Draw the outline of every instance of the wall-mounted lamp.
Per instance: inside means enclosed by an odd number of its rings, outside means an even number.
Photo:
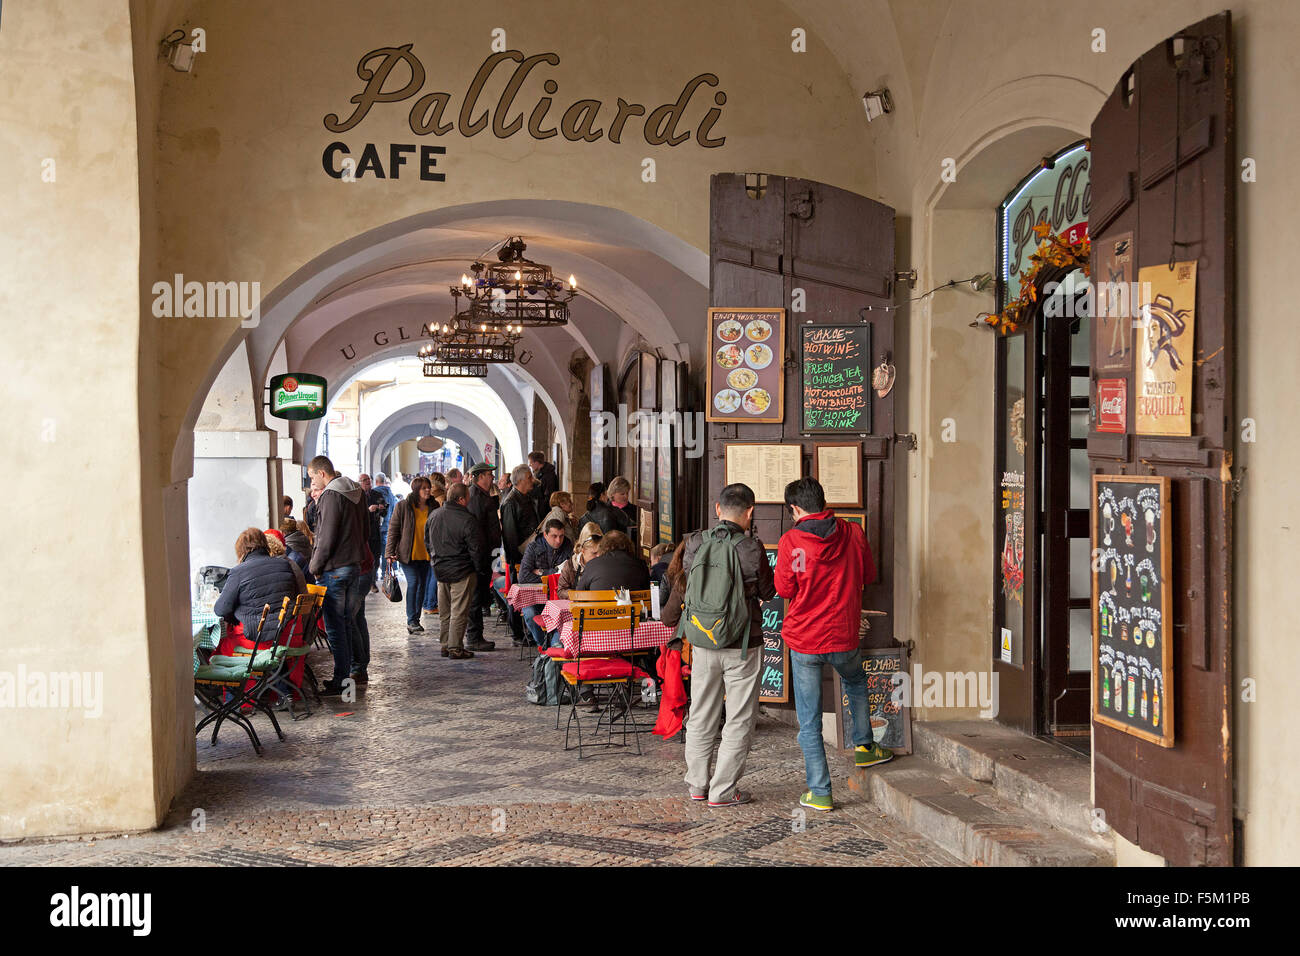
[[[882,115],[892,112],[893,104],[890,92],[886,87],[876,91],[868,92],[863,95],[864,108],[869,122]]]
[[[983,291],[993,284],[994,279],[991,273],[983,273],[972,277],[969,281],[969,285],[972,291],[978,293]]]

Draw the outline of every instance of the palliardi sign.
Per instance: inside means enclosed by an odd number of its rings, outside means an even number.
[[[551,112],[560,84],[549,76],[541,82],[542,94],[523,92],[530,79],[541,78],[540,67],[559,67],[560,57],[553,52],[527,56],[516,50],[493,53],[486,58],[461,96],[440,90],[421,94],[426,78],[425,68],[408,43],[398,47],[379,48],[366,53],[357,64],[357,75],[366,85],[349,100],[355,107],[345,119],[332,112],[322,118],[327,131],[343,134],[357,127],[375,106],[414,100],[409,107],[408,125],[415,136],[444,136],[455,131],[467,138],[489,131],[501,140],[525,131],[529,137],[542,141],[559,135],[572,142],[595,142],[603,138],[620,145],[627,129],[638,130],[647,146],[677,146],[693,138],[686,119],[699,88],[719,86],[718,76],[705,72],[688,80],[675,101],[652,107],[618,98],[612,106],[595,99],[576,99],[561,112]],[[366,143],[354,165],[355,177],[398,178],[410,154],[417,154],[416,144],[390,144],[386,165],[375,143]],[[725,144],[725,137],[713,134],[727,95],[719,89],[712,96],[713,105],[694,124],[693,137],[700,147],[715,148]],[[327,146],[321,159],[327,174],[342,179],[351,150],[346,142],[334,141]],[[441,181],[446,177],[434,170],[445,146],[419,145],[416,166],[423,181]],[[501,77],[510,75],[495,104],[480,101],[485,87],[497,71]]]

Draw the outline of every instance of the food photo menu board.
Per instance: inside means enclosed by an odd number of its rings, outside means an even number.
[[[1169,477],[1094,475],[1092,504],[1093,586],[1093,718],[1100,723],[1164,747],[1174,747],[1174,702],[1172,665],[1171,572],[1172,552],[1169,505],[1170,483]]]
[[[785,309],[769,308],[735,309],[709,308],[709,342],[708,407],[705,418],[712,422],[782,422],[784,414],[784,357]]]

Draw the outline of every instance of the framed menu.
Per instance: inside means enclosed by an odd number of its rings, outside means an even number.
[[[756,504],[771,503],[783,504],[786,485],[802,476],[802,446],[797,444],[730,443],[725,445],[725,484],[744,483],[754,491]]]
[[[867,435],[871,430],[871,324],[849,326],[805,326],[801,328],[801,355],[802,377],[800,429],[804,434],[851,432]]]
[[[737,309],[710,308],[708,353],[710,357],[707,383],[709,400],[705,418],[712,422],[782,422],[784,417],[784,362],[785,312],[784,308],[759,308]]]
[[[827,507],[863,507],[862,480],[862,446],[860,442],[834,442],[830,443],[815,443],[813,447],[813,475],[823,487]]]
[[[1163,747],[1174,747],[1174,685],[1172,669],[1173,627],[1171,601],[1170,478],[1162,476],[1093,475],[1091,513],[1093,568],[1092,606],[1093,610],[1092,715],[1097,722]]]

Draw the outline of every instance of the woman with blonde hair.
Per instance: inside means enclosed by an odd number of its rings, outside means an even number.
[[[540,526],[544,528],[547,522],[551,520],[559,520],[566,526],[566,537],[576,545],[579,533],[579,527],[574,515],[574,505],[572,495],[565,491],[556,491],[550,495],[548,501],[551,510],[541,519]]]
[[[574,588],[585,564],[596,557],[597,550],[602,536],[599,526],[592,521],[582,527],[572,556],[561,565],[557,585],[557,596],[561,599],[566,599],[570,590]]]
[[[249,648],[257,637],[257,627],[264,605],[270,604],[267,629],[262,635],[264,647],[268,636],[274,636],[273,624],[285,597],[294,598],[306,591],[306,582],[298,566],[282,555],[272,556],[265,533],[254,527],[249,527],[240,533],[234,545],[238,563],[231,570],[213,609],[213,614],[242,629],[233,633],[237,640],[241,635]]]

